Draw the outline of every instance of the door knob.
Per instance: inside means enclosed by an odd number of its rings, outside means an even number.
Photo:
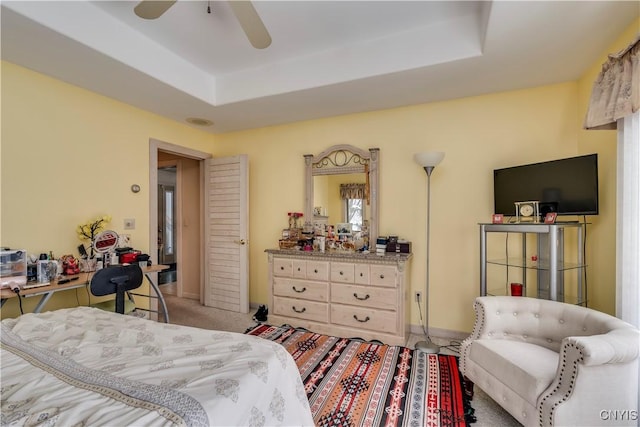
[[[236,243],[240,245],[245,245],[247,243],[246,240],[242,239],[240,240],[235,240],[234,243]]]

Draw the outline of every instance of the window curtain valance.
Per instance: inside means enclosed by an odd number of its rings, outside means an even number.
[[[366,199],[366,188],[365,184],[361,183],[349,183],[345,184],[340,184],[340,196],[342,200],[351,199]]]
[[[594,83],[584,125],[584,129],[616,129],[617,120],[635,113],[640,108],[640,71],[639,67],[640,35],[631,45],[616,54],[611,54],[606,62],[602,65],[602,70]]]

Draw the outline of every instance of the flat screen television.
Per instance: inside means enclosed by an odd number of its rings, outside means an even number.
[[[598,173],[597,154],[581,156],[499,169],[494,170],[494,213],[515,216],[514,202],[527,201],[540,201],[540,213],[555,212],[559,215],[597,215],[599,207],[598,198]]]

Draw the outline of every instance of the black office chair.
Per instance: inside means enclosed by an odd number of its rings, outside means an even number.
[[[143,274],[141,269],[137,263],[132,265],[112,266],[104,268],[96,272],[91,280],[90,287],[91,293],[96,296],[102,296],[116,294],[114,308],[114,300],[93,304],[92,307],[100,308],[106,311],[114,311],[121,314],[129,313],[135,309],[135,304],[131,297],[125,299],[126,293],[141,286],[143,279]]]

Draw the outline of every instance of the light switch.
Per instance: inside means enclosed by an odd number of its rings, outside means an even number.
[[[135,229],[135,219],[124,219],[124,229],[127,230],[131,230]]]

